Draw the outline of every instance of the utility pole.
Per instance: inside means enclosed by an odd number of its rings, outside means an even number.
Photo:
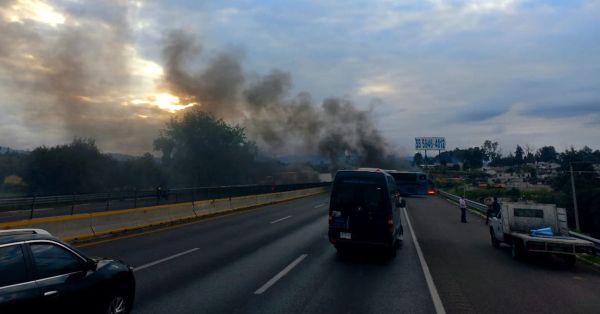
[[[578,208],[577,202],[575,185],[574,181],[573,168],[571,163],[569,163],[570,169],[570,174],[572,193],[574,210],[575,220],[576,230],[579,231],[580,229],[579,221]]]

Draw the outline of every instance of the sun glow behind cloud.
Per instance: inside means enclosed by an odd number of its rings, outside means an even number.
[[[66,19],[64,15],[56,11],[56,9],[44,2],[35,0],[19,0],[17,3],[4,10],[0,9],[0,14],[3,15],[6,20],[17,23],[24,23],[25,20],[31,20],[49,25],[55,27],[60,24],[64,24]]]
[[[158,93],[149,95],[143,98],[133,99],[128,103],[137,106],[154,106],[166,111],[173,113],[194,106],[198,104],[194,102],[185,103],[180,97],[173,95],[167,92],[160,92]],[[142,118],[146,118],[149,116],[144,116],[144,117],[137,115]]]

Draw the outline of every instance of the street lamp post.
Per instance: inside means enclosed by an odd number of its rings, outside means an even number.
[[[579,221],[578,208],[577,202],[575,185],[574,181],[573,168],[571,163],[569,163],[570,169],[570,176],[571,182],[572,194],[574,210],[575,222],[576,230],[579,231],[580,229]]]

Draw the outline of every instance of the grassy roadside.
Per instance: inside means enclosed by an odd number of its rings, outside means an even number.
[[[598,266],[600,266],[600,256],[581,256],[581,258],[585,260]]]

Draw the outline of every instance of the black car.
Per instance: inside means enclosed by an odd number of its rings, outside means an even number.
[[[329,240],[340,253],[353,246],[373,246],[385,249],[392,257],[396,257],[396,252],[400,245],[403,237],[403,230],[401,221],[400,208],[405,206],[405,201],[399,196],[394,178],[383,170],[344,170],[336,172],[331,194],[329,214]]]
[[[132,268],[117,260],[89,258],[78,250],[52,236],[48,232],[38,229],[0,230],[0,313],[129,313],[132,307],[135,291],[135,281]]]

